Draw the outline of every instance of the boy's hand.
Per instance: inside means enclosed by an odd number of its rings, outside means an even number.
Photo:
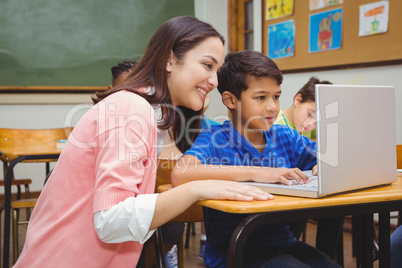
[[[207,199],[216,199],[226,200],[247,201],[258,200],[262,201],[275,198],[272,195],[258,188],[236,182],[231,181],[209,180],[204,180],[202,181],[197,181],[189,182],[189,184],[193,184],[192,189],[195,194],[199,196],[199,201]]]
[[[292,185],[292,182],[288,181],[290,180],[295,180],[300,184],[304,184],[309,182],[310,181],[308,176],[303,173],[299,168],[263,168],[263,170],[259,170],[254,180],[255,182],[276,183],[281,183],[287,185]]]
[[[318,170],[317,163],[312,169],[312,174],[315,176],[319,175],[318,174]]]

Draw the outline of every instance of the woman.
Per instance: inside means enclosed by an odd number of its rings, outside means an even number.
[[[195,202],[205,199],[264,200],[271,198],[261,190],[231,182],[213,181],[188,183],[161,194],[153,194],[155,181],[157,146],[163,138],[163,132],[172,126],[172,134],[180,150],[185,151],[197,135],[190,128],[199,127],[199,120],[192,120],[187,124],[190,118],[199,118],[206,95],[217,86],[217,71],[222,64],[224,51],[222,37],[212,26],[192,17],[177,17],[168,21],[160,27],[151,39],[142,58],[125,82],[103,93],[99,93],[93,98],[95,105],[82,118],[73,130],[54,170],[43,190],[30,220],[24,249],[15,267],[134,267],[138,261],[143,244],[152,234],[154,229],[178,215]]]

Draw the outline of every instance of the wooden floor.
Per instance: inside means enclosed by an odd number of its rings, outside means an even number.
[[[205,267],[203,261],[198,257],[199,247],[200,227],[200,223],[195,223],[195,235],[190,237],[190,244],[189,249],[184,249],[184,268],[194,268]],[[345,219],[344,232],[344,267],[349,268],[356,268],[356,259],[352,255],[352,239],[350,231],[350,224]],[[316,225],[314,222],[308,222],[307,227],[306,238],[306,242],[313,246],[315,245]],[[19,244],[20,250],[22,249],[25,237],[26,229],[26,225],[21,225],[19,228]],[[10,268],[12,265],[12,244],[10,250]],[[378,261],[374,262],[374,268],[380,267],[378,265]],[[3,241],[3,237],[1,237],[1,241]]]

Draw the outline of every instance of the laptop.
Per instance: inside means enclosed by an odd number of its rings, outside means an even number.
[[[396,153],[396,125],[395,90],[394,86],[340,85],[315,85],[316,96],[317,138],[317,156],[318,176],[312,176],[311,171],[306,171],[315,186],[274,184],[250,182],[246,183],[260,188],[270,193],[275,194],[314,198],[317,198],[344,192],[371,187],[389,184],[397,180]]]

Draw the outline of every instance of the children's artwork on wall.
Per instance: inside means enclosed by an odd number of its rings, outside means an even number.
[[[364,36],[387,32],[388,28],[389,12],[389,1],[380,1],[372,3],[363,5],[360,6],[359,27],[359,36]]]
[[[315,14],[310,15],[309,34],[309,53],[327,51],[341,48],[342,32],[342,8],[339,8]]]
[[[309,4],[310,10],[314,10],[319,9],[330,6],[341,4],[343,3],[343,0],[309,0],[310,6]]]
[[[266,20],[269,20],[283,17],[293,14],[294,0],[266,0]]]
[[[269,25],[268,30],[268,58],[274,59],[293,56],[294,54],[295,30],[295,25],[294,20],[289,20],[280,23]]]

